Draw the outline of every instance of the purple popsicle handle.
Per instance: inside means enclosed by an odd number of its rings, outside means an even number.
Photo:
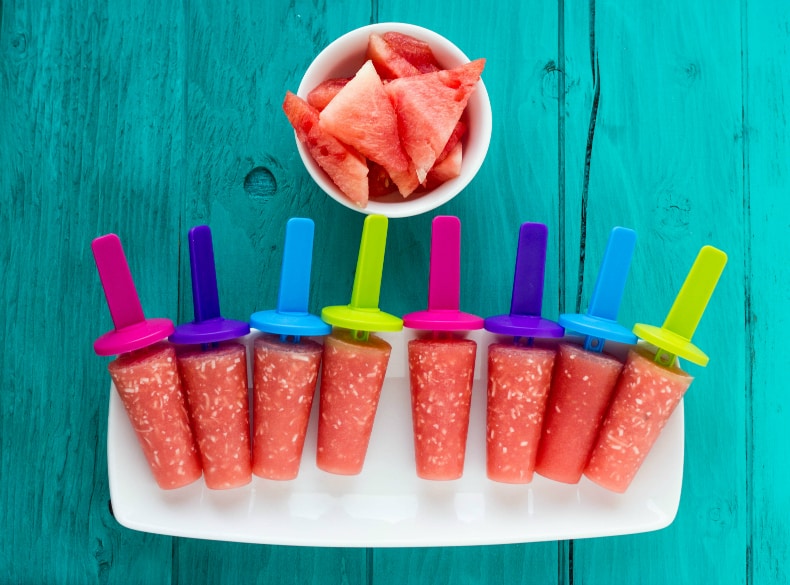
[[[460,302],[460,218],[453,216],[437,216],[432,223],[431,255],[430,260],[428,306],[429,311],[443,310],[458,311]]]
[[[221,317],[219,302],[215,263],[211,233],[209,226],[203,225],[191,228],[188,234],[190,254],[192,291],[195,321],[201,322],[216,318]]]
[[[112,319],[116,330],[122,329],[146,320],[119,237],[115,234],[107,234],[94,239],[91,246]]]
[[[520,226],[510,313],[512,315],[541,316],[542,308],[548,230],[546,224],[526,222]]]

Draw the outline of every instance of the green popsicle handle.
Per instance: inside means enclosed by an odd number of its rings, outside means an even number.
[[[402,319],[379,310],[379,301],[387,234],[388,220],[386,216],[372,214],[365,217],[350,304],[346,305],[324,307],[321,313],[322,320],[331,325],[351,330],[357,339],[367,340],[369,331],[400,331],[403,326]]]
[[[704,312],[726,264],[727,256],[724,252],[711,246],[704,246],[700,251],[663,324],[663,328],[671,331],[687,339],[691,339]]]
[[[387,237],[388,221],[385,216],[374,215],[369,215],[364,223],[350,305],[353,309],[379,309],[380,291]]]
[[[656,362],[666,366],[673,365],[677,356],[704,367],[708,362],[708,357],[690,341],[703,314],[727,262],[727,255],[722,251],[711,246],[704,246],[700,251],[666,318],[662,327],[640,324],[634,326],[633,331],[637,336],[657,347]]]

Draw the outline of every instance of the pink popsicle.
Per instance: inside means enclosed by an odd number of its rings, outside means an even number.
[[[166,343],[162,342],[151,346],[120,355],[107,366],[156,482],[163,489],[175,489],[189,484],[202,477],[201,462],[194,442],[177,368],[175,348]]]
[[[97,354],[104,356],[119,355],[108,366],[109,371],[155,480],[161,489],[174,489],[190,484],[202,476],[201,464],[192,434],[173,347],[163,341],[174,329],[172,322],[163,318],[145,319],[143,312],[119,238],[114,234],[107,234],[92,241],[92,250],[115,328],[95,340],[94,349]]]
[[[448,480],[460,478],[463,474],[471,403],[476,343],[467,339],[416,339],[408,342],[408,353],[416,465],[417,475],[423,479]]]
[[[477,345],[475,341],[461,337],[464,332],[483,327],[483,318],[460,311],[460,220],[454,216],[436,216],[432,223],[428,302],[428,309],[404,315],[404,326],[425,331],[422,338],[411,340],[408,344],[408,355],[416,468],[417,475],[423,479],[452,480],[463,476]]]

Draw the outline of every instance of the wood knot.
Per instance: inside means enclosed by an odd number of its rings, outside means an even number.
[[[267,168],[259,166],[252,169],[246,176],[244,180],[244,190],[250,198],[268,201],[271,197],[275,195],[277,188],[276,180],[272,172]]]

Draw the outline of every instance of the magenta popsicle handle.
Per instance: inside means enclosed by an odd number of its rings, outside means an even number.
[[[460,303],[460,223],[459,217],[451,216],[437,216],[433,221],[432,230],[428,301],[428,311],[443,310],[458,311]]]
[[[119,237],[115,234],[109,234],[96,238],[92,243],[92,249],[100,278],[114,325],[116,329],[121,329],[141,322],[145,320],[144,314]]]

